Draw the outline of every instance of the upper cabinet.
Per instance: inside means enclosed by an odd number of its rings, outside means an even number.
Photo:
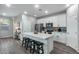
[[[37,20],[37,23],[43,23],[45,27],[46,22],[47,23],[53,23],[53,27],[66,27],[66,13],[61,13],[63,14],[60,14],[48,17],[40,19]]]
[[[62,15],[58,15],[57,18],[58,27],[66,27],[66,14],[60,14]]]
[[[57,16],[54,16],[51,18],[53,23],[53,27],[58,27]]]

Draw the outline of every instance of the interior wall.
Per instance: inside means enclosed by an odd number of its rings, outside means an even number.
[[[20,25],[21,16],[20,15],[16,17],[13,17],[13,38],[15,38],[15,33],[17,28],[21,26]]]

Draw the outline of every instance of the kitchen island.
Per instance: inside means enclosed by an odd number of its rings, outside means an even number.
[[[30,38],[30,39],[38,41],[43,43],[44,44],[43,49],[44,47],[44,54],[46,54],[50,53],[53,49],[53,35],[52,34],[48,34],[42,33],[34,34],[34,32],[26,32],[22,34],[23,37]]]

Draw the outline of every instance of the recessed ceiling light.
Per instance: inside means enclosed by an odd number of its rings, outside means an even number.
[[[12,5],[10,4],[4,4],[8,7],[10,7]]]
[[[46,15],[48,12],[46,9],[45,11]]]
[[[39,5],[37,4],[33,6],[36,8],[39,8]]]
[[[3,16],[6,16],[6,13],[2,13]]]
[[[27,11],[24,11],[24,14],[27,14]]]
[[[70,4],[66,4],[67,7],[71,5]]]
[[[33,15],[36,17],[38,15]]]

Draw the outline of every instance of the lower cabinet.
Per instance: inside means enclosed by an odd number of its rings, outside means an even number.
[[[66,33],[60,32],[55,32],[54,35],[54,41],[60,42],[66,44],[67,40],[66,42],[67,38]]]

